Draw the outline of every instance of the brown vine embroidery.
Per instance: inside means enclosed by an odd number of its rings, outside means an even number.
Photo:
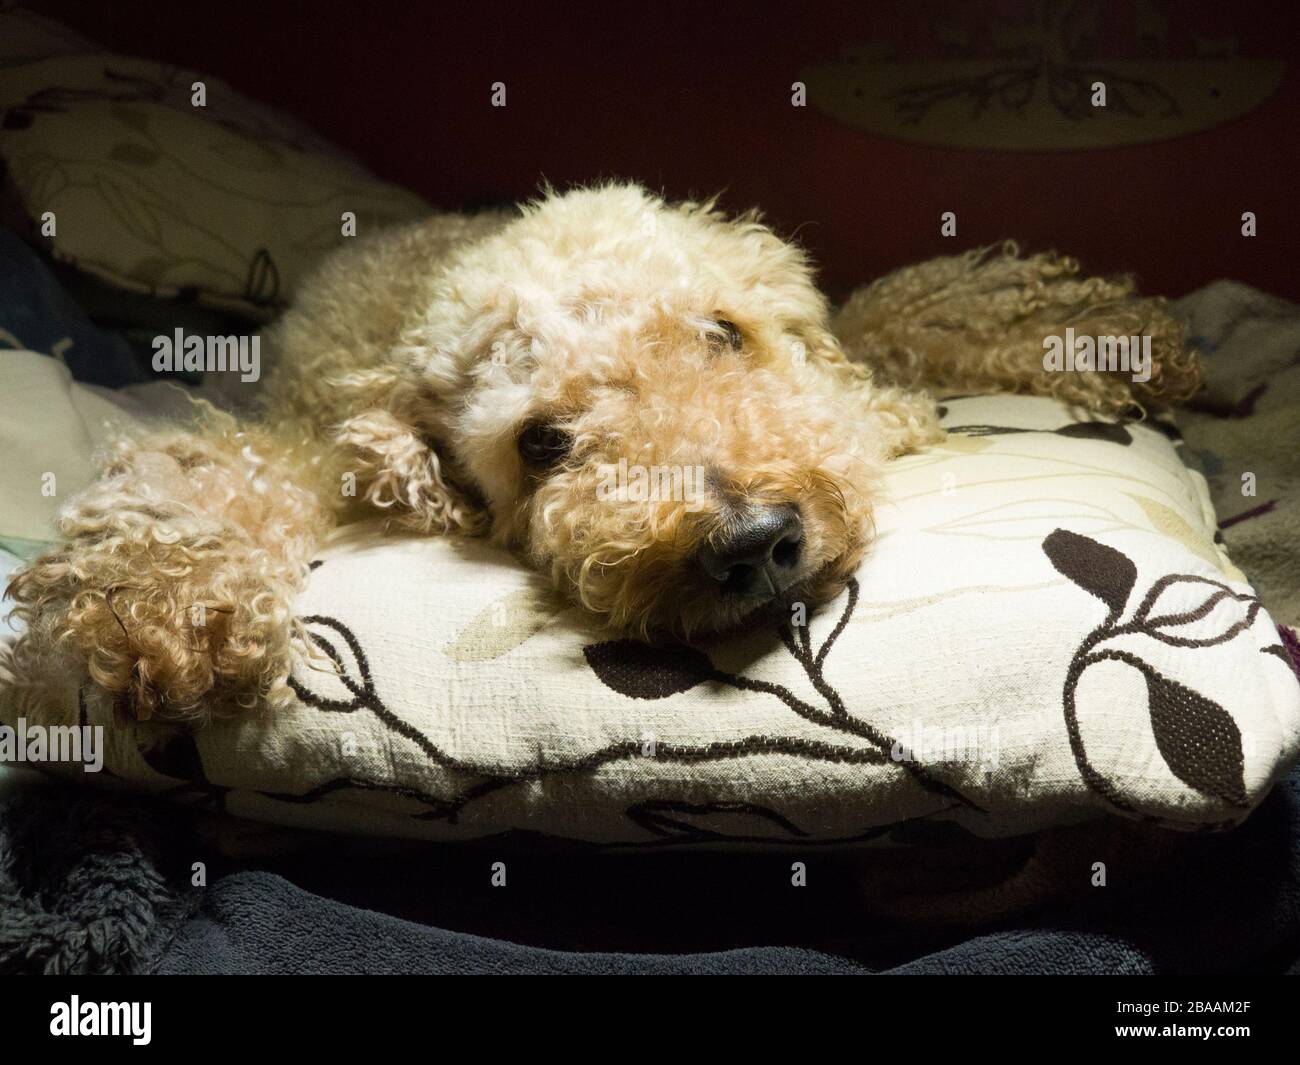
[[[1190,574],[1169,574],[1158,579],[1142,599],[1129,622],[1119,622],[1137,580],[1136,566],[1124,553],[1079,534],[1058,528],[1043,541],[1042,548],[1056,570],[1108,606],[1107,618],[1084,639],[1072,659],[1064,684],[1063,707],[1073,755],[1085,782],[1118,809],[1137,814],[1134,804],[1088,760],[1077,720],[1076,693],[1082,674],[1091,666],[1104,661],[1121,662],[1141,672],[1146,683],[1150,720],[1158,750],[1175,776],[1196,790],[1240,809],[1249,807],[1244,782],[1244,761],[1241,732],[1230,714],[1221,705],[1163,674],[1133,652],[1099,646],[1114,638],[1139,633],[1172,647],[1201,648],[1224,644],[1252,625],[1261,607],[1259,600],[1212,579]],[[1241,603],[1245,609],[1224,631],[1208,637],[1182,636],[1177,630],[1209,616],[1223,602]],[[1187,583],[1213,589],[1196,608],[1172,613],[1157,611],[1167,590]]]
[[[976,437],[982,437],[1000,435],[1046,433],[1074,439],[1086,439],[1112,443],[1122,446],[1130,446],[1133,441],[1132,435],[1122,422],[1113,423],[1096,421],[1071,423],[1053,430],[1043,430],[982,424],[972,424],[947,427],[948,433]]]
[[[782,685],[719,670],[704,651],[683,645],[659,647],[624,638],[585,646],[584,654],[594,673],[605,685],[620,694],[636,699],[660,699],[684,692],[706,682],[773,695],[806,721],[871,742],[881,762],[891,758],[896,745],[895,739],[849,712],[840,693],[825,679],[825,660],[856,608],[860,589],[856,579],[849,579],[845,609],[821,647],[814,652],[807,623],[778,626],[777,633],[792,657],[799,663],[827,707],[813,706]],[[969,809],[983,812],[983,808],[912,759],[895,762],[923,788]]]
[[[429,760],[462,779],[452,782],[450,796],[433,795],[412,787],[342,775],[320,783],[305,793],[259,792],[263,797],[283,802],[312,804],[333,795],[357,791],[386,793],[421,803],[426,809],[412,816],[414,820],[457,822],[476,801],[502,789],[566,774],[591,773],[608,764],[644,757],[641,739],[628,739],[569,760],[556,758],[523,770],[458,758],[445,751],[385,704],[360,641],[340,619],[321,615],[302,617],[313,643],[327,656],[333,668],[329,676],[352,697],[339,699],[312,689],[314,671],[290,678],[290,685],[303,703],[324,711],[340,713],[370,712],[388,730],[415,744]],[[690,765],[776,753],[843,764],[882,765],[889,759],[881,750],[791,736],[754,734],[736,739],[694,745],[659,742],[654,754],[657,762]],[[599,661],[607,661],[612,674],[628,685],[633,677],[642,677],[644,698],[658,698],[695,686],[713,666],[702,653],[686,651],[665,659],[663,650],[630,641],[613,641],[613,645],[594,645],[586,650]],[[625,814],[646,831],[655,831],[650,823],[666,828],[653,808],[640,803]],[[689,812],[694,821],[718,812],[732,817],[736,812],[721,808]],[[770,824],[780,824],[781,815],[771,810],[765,815]],[[786,837],[804,839],[796,831],[784,830]],[[842,623],[823,647],[823,654],[842,627]],[[759,681],[751,681],[753,688],[766,690]],[[697,838],[721,838],[717,832]]]

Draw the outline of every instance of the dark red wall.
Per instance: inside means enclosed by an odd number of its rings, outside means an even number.
[[[921,55],[933,48],[932,19],[1029,15],[1030,3],[941,4],[920,2],[736,5],[422,3],[379,0],[367,3],[211,3],[180,14],[173,0],[67,0],[34,5],[118,50],[210,71],[249,95],[283,106],[368,161],[377,172],[447,206],[517,199],[532,193],[543,176],[558,184],[607,176],[634,177],[676,196],[725,190],[724,203],[736,208],[757,204],[787,233],[796,230],[821,263],[828,289],[840,291],[905,262],[1011,236],[1035,248],[1051,246],[1073,253],[1097,271],[1134,270],[1147,290],[1177,295],[1216,277],[1231,276],[1292,297],[1300,295],[1296,201],[1300,99],[1295,62],[1300,4],[1176,4],[1181,34],[1237,38],[1241,55],[1290,60],[1282,89],[1259,109],[1218,128],[1163,143],[1086,152],[1026,153],[929,148],[868,136],[809,108],[791,108],[788,89],[803,64],[836,58],[843,45],[884,36]],[[960,216],[957,243],[939,238],[938,215],[950,209]],[[1258,212],[1259,236],[1246,240],[1239,232],[1242,210]],[[489,85],[507,82],[509,107],[489,107]]]

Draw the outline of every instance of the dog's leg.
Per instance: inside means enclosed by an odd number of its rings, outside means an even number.
[[[214,416],[202,430],[166,432],[119,444],[99,479],[65,509],[60,521],[64,542],[16,573],[9,590],[26,630],[12,650],[7,668],[17,682],[37,687],[53,668],[83,665],[95,682],[119,697],[119,705],[139,718],[197,720],[274,700],[285,692],[294,627],[292,607],[316,545],[332,521],[330,508],[316,491],[321,463],[304,440],[288,440]]]

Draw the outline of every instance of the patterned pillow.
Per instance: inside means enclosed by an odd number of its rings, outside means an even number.
[[[974,396],[946,402],[947,444],[893,466],[874,552],[839,600],[806,620],[691,647],[653,647],[596,633],[509,557],[476,542],[379,538],[373,529],[354,528],[323,552],[299,606],[325,664],[302,660],[293,681],[299,702],[286,711],[222,724],[145,748],[152,734],[115,725],[107,701],[72,677],[49,717],[107,726],[109,772],[133,786],[221,803],[230,812],[279,823],[410,837],[461,839],[523,829],[603,844],[912,842],[964,830],[987,836],[1021,833],[1112,812],[1186,830],[1232,827],[1257,804],[1300,747],[1300,685],[1286,640],[1217,543],[1203,478],[1183,466],[1165,427],[1075,420],[1052,399]]]
[[[355,213],[357,233],[426,215],[430,209],[417,195],[376,179],[366,168],[283,113],[244,98],[213,77],[155,62],[104,53],[54,57],[0,68],[0,151],[19,199],[34,224],[52,211],[56,230],[49,239],[55,258],[131,291],[192,300],[265,319],[282,306],[306,270],[343,239],[343,212]],[[193,106],[193,84],[204,82],[205,106]]]

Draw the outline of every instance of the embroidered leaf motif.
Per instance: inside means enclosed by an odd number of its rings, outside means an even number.
[[[161,228],[159,220],[152,208],[157,206],[146,193],[138,195],[135,188],[108,175],[101,174],[93,178],[93,184],[107,212],[134,238],[152,247],[157,247],[161,241]]]
[[[1198,533],[1175,511],[1158,501],[1130,493],[1125,493],[1139,505],[1155,530],[1178,541],[1190,551],[1222,572],[1225,566],[1221,555],[1204,535]]]
[[[1050,432],[1056,435],[1076,439],[1090,439],[1113,443],[1123,446],[1130,446],[1133,439],[1131,434],[1123,424],[1092,421],[1074,423],[1052,430],[1036,430],[1028,428],[979,424],[957,426],[948,429],[950,436],[981,437],[1040,432]]]
[[[1278,658],[1292,670],[1296,675],[1298,680],[1300,680],[1300,664],[1288,653],[1287,648],[1281,643],[1260,648],[1260,653],[1273,655]]]
[[[478,662],[496,659],[521,645],[543,628],[562,609],[542,587],[531,585],[511,593],[480,611],[447,647],[446,654],[457,661]]]
[[[982,424],[971,424],[952,427],[947,430],[950,435],[954,434],[971,437],[978,437],[1028,433],[1035,431],[1030,429],[1021,427],[1012,427]]]
[[[620,694],[639,699],[659,699],[687,691],[711,677],[715,670],[705,653],[689,647],[656,647],[632,640],[622,639],[584,646],[584,655],[589,665],[603,683]]]
[[[1132,445],[1132,434],[1121,424],[1090,421],[1070,424],[1055,430],[1056,435],[1071,438],[1096,440],[1114,443],[1123,446]]]
[[[259,248],[250,262],[244,288],[244,298],[255,304],[269,304],[278,299],[280,291],[280,279],[277,265],[266,248]]]
[[[1294,630],[1280,624],[1276,626],[1281,642],[1278,646],[1261,649],[1266,653],[1276,653],[1295,673],[1300,681],[1300,639]]]
[[[1041,540],[1043,524],[1048,521],[1067,521],[1078,530],[1102,532],[1114,530],[1120,522],[1112,511],[1100,505],[1079,501],[1016,500],[961,514],[927,527],[924,531],[950,535],[1005,541],[1020,540]]]
[[[312,615],[300,619],[305,626],[309,626],[307,634],[316,651],[324,654],[325,662],[304,655],[287,681],[299,699],[323,711],[352,712],[362,708],[376,706],[377,699],[368,661],[360,645],[351,631],[335,619],[324,616]]]
[[[1162,578],[1154,584],[1135,613],[1133,623],[1149,636],[1173,646],[1192,647],[1214,646],[1228,641],[1252,625],[1260,609],[1260,603],[1254,595],[1236,592],[1220,583],[1196,576],[1175,574]]]
[[[1145,671],[1151,721],[1158,749],[1175,775],[1194,789],[1237,806],[1247,806],[1241,733],[1232,717],[1217,703],[1153,670]]]
[[[1129,558],[1117,550],[1092,539],[1064,529],[1056,529],[1043,542],[1043,549],[1056,569],[1080,587],[1103,601],[1116,616],[1121,612],[1136,581],[1136,567]]]
[[[943,443],[937,446],[939,450],[961,454],[973,454],[987,450],[992,446],[992,442],[979,436],[967,435],[959,435],[950,433]]]

